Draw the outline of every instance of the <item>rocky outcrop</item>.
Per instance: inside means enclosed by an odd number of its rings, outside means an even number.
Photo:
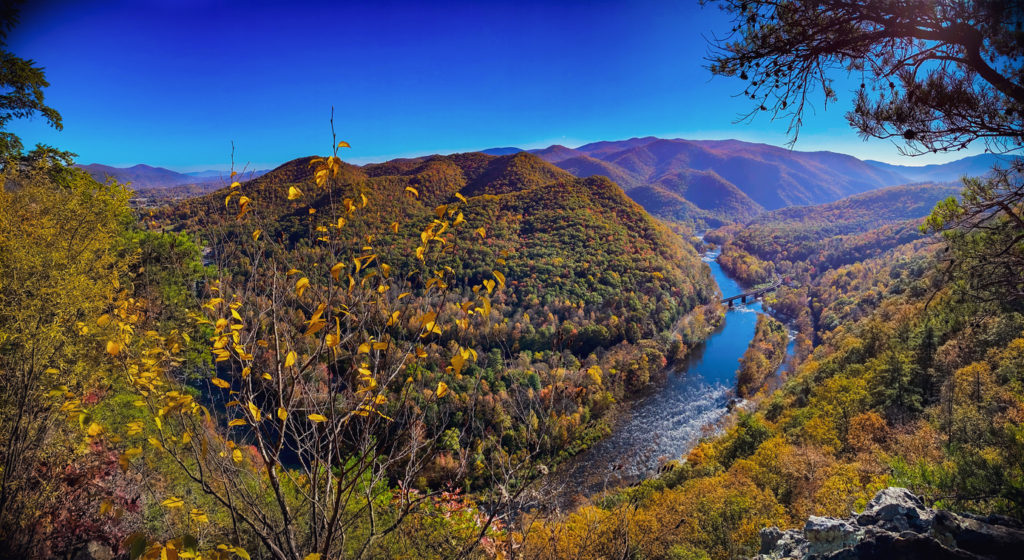
[[[997,516],[978,517],[927,508],[921,499],[905,489],[891,487],[878,492],[862,513],[843,519],[811,516],[802,529],[784,531],[774,527],[761,530],[760,560],[803,559],[826,560],[899,559],[946,560],[1015,559],[1024,558],[1024,526],[1014,520]]]

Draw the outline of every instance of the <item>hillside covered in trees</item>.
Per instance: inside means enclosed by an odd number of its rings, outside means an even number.
[[[991,153],[936,167],[905,168],[830,152],[800,152],[732,140],[692,141],[646,137],[524,152],[513,148],[357,164],[346,161],[352,146],[336,136],[333,110],[327,155],[296,158],[265,173],[241,173],[227,170],[215,190],[187,186],[209,176],[132,166],[140,190],[168,180],[187,187],[166,198],[133,191],[99,166],[77,166],[74,154],[41,143],[29,150],[9,123],[33,117],[60,131],[64,121],[43,95],[49,83],[41,65],[7,50],[18,6],[0,7],[0,542],[0,558],[324,560],[346,558],[719,560],[768,553],[788,528],[813,536],[821,515],[888,527],[885,534],[849,526],[853,535],[805,546],[798,554],[834,558],[872,557],[853,542],[869,533],[911,557],[966,557],[958,537],[999,558],[1024,540],[1024,162],[1024,46],[1019,39],[1024,16],[1012,3],[717,0],[732,32],[711,37],[703,71],[738,82],[751,114],[788,119],[793,143],[810,114],[812,93],[838,102],[836,71],[855,81],[847,121],[862,137],[896,141],[906,154],[941,153],[982,143]],[[698,434],[681,456],[658,458],[654,476],[619,477],[622,462],[605,461],[583,496],[559,495],[625,417],[642,426],[640,400],[686,375],[731,316],[761,308],[724,310],[703,250],[710,248],[725,272],[746,286],[774,282],[728,384],[717,379]],[[919,512],[951,511],[971,530],[942,535],[897,515],[884,519],[871,498],[890,485]],[[389,79],[396,73],[386,57],[344,75]],[[342,65],[318,61],[312,96]],[[949,184],[947,173],[974,173],[995,161],[993,170]],[[991,522],[1004,528],[999,539],[979,528]],[[230,97],[238,103],[252,91],[232,87]],[[421,95],[434,99],[426,72]]]

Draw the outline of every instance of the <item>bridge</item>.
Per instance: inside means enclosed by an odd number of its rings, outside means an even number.
[[[765,294],[776,290],[782,283],[782,279],[775,275],[772,282],[769,285],[756,288],[743,293],[722,299],[721,303],[730,305],[728,306],[733,308],[735,300],[740,300],[741,303],[746,303],[748,298],[752,301],[761,297]]]

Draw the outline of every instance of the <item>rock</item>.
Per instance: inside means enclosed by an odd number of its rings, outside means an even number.
[[[778,543],[782,538],[784,534],[782,530],[776,527],[771,527],[760,530],[760,539],[761,543],[760,550],[762,554],[768,553],[770,551],[775,548]]]
[[[807,543],[803,538],[802,532],[798,530],[793,530],[783,531],[775,527],[770,527],[761,531],[761,553],[768,555],[774,559],[786,558],[803,555],[802,550],[806,548]]]
[[[1024,526],[1014,520],[997,516],[979,517],[934,510],[927,507],[920,498],[903,488],[887,488],[877,493],[863,512],[845,519],[811,516],[802,530],[783,531],[774,527],[761,530],[760,560],[791,558],[822,560],[902,559],[941,560],[967,560],[1024,558]]]
[[[978,555],[996,559],[1014,559],[1024,557],[1024,530],[989,523],[944,511],[940,511],[935,514],[932,530],[937,539]]]
[[[113,560],[115,556],[112,549],[104,543],[93,540],[88,542],[85,548],[80,549],[72,556],[73,560]]]
[[[805,525],[803,532],[805,539],[809,542],[808,552],[812,554],[825,554],[840,550],[857,543],[859,530],[855,525],[845,520],[823,517],[811,516]]]

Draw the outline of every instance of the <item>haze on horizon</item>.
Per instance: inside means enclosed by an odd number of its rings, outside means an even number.
[[[694,139],[735,139],[778,145],[787,143],[787,121],[760,116],[748,125],[733,123],[750,106],[733,95],[743,90],[740,79],[713,78],[703,66],[708,37],[727,31],[727,22],[716,9],[664,1],[614,2],[501,2],[485,4],[388,2],[367,6],[308,3],[144,0],[107,2],[88,6],[66,1],[41,1],[27,7],[10,39],[11,50],[46,67],[48,102],[63,114],[65,130],[55,132],[38,119],[13,123],[11,129],[29,145],[42,142],[78,153],[78,162],[126,166],[142,163],[186,172],[227,167],[234,141],[236,165],[259,169],[330,149],[329,115],[333,105],[338,136],[353,144],[342,156],[355,163],[510,146],[527,149],[647,136]],[[836,75],[840,101],[825,108],[817,97],[794,148],[801,151],[827,150],[903,165],[942,163],[983,152],[980,144],[964,151],[910,158],[900,155],[893,143],[879,140],[862,141],[843,118],[857,81]]]

